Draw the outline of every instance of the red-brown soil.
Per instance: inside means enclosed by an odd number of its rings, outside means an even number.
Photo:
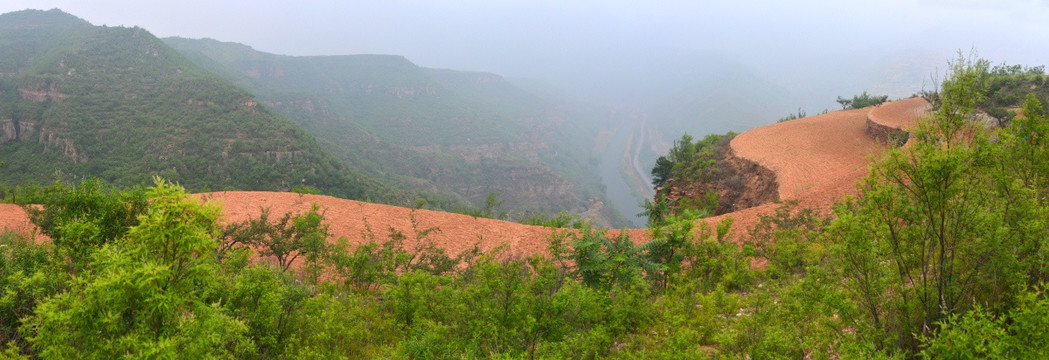
[[[778,183],[778,195],[781,200],[799,199],[801,205],[826,212],[841,195],[855,193],[855,183],[867,173],[867,163],[872,155],[884,151],[885,147],[864,133],[866,120],[871,117],[882,123],[907,128],[927,106],[923,99],[909,99],[876,107],[836,112],[756,128],[738,135],[730,144],[733,154],[772,170]],[[441,231],[432,233],[427,238],[453,255],[477,245],[487,251],[504,244],[511,255],[523,256],[546,252],[547,237],[554,229],[430,210],[420,210],[341,199],[325,196],[288,193],[235,191],[198,194],[193,196],[218,201],[224,208],[226,221],[242,221],[259,213],[261,207],[269,207],[274,215],[306,211],[314,202],[321,206],[328,221],[333,238],[346,237],[353,245],[366,241],[365,219],[378,241],[386,240],[391,227],[407,236],[406,245],[415,244],[411,218],[415,216],[419,230],[435,226]],[[778,204],[769,203],[702,220],[706,224],[713,224],[726,217],[734,217],[733,235],[744,236],[746,229],[758,223],[758,215],[770,213]],[[0,204],[0,227],[7,227],[20,232],[28,232],[34,230],[23,210],[15,205]],[[638,243],[644,243],[651,237],[647,229],[629,230],[631,239]]]
[[[545,252],[547,247],[547,237],[555,230],[542,227],[452,213],[420,209],[414,210],[407,208],[341,199],[328,196],[288,193],[229,191],[194,195],[222,203],[227,221],[236,222],[243,221],[251,217],[257,217],[262,207],[270,208],[271,214],[278,215],[290,212],[299,213],[307,211],[314,202],[321,207],[328,222],[332,240],[345,236],[351,244],[360,244],[368,241],[367,232],[369,227],[377,242],[387,240],[391,227],[407,236],[405,244],[409,246],[415,243],[415,231],[433,227],[440,229],[429,234],[426,238],[453,255],[477,245],[486,252],[504,244],[511,256],[526,256]],[[647,230],[630,230],[632,240],[648,239]],[[413,230],[412,219],[413,215],[418,225]]]
[[[867,117],[872,121],[892,128],[904,130],[909,130],[916,124],[919,119],[931,106],[924,98],[918,97],[914,97],[906,99],[883,104],[872,109]]]
[[[918,121],[919,117],[930,109],[931,105],[920,96],[881,105],[875,108],[868,114],[865,132],[868,136],[891,146],[905,145],[910,142],[909,132]]]
[[[23,234],[34,234],[39,239],[46,239],[43,235],[38,232],[36,227],[29,220],[27,213],[20,206],[12,204],[0,204],[0,230],[6,229]]]
[[[757,163],[775,172],[779,186],[779,200],[797,199],[809,193],[844,182],[852,182],[864,173],[868,156],[881,151],[885,148],[864,134],[867,113],[872,109],[864,109],[840,111],[770,125],[750,130],[735,137],[730,144],[736,155]]]
[[[774,172],[779,186],[778,193],[780,200],[798,200],[801,207],[811,208],[828,215],[835,201],[848,194],[855,194],[857,182],[867,174],[870,159],[885,150],[886,145],[877,141],[866,132],[868,118],[884,126],[907,132],[930,107],[920,96],[872,107],[834,112],[775,124],[750,130],[737,136],[730,144],[736,155],[768,168]],[[745,236],[745,231],[759,222],[759,215],[771,213],[780,204],[768,203],[706,220],[711,223],[730,216],[734,218],[733,232],[736,237]]]

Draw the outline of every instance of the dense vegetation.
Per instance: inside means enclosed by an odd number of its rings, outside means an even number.
[[[979,105],[980,109],[984,111],[996,121],[998,126],[1006,126],[1017,115],[1017,111],[1023,106],[1027,94],[1032,94],[1044,104],[1049,98],[1049,88],[1045,85],[1049,84],[1045,75],[1045,66],[1028,67],[1017,65],[1009,65],[1002,63],[991,68],[987,86],[987,94]]]
[[[329,153],[301,127],[256,102],[253,95],[199,67],[141,28],[96,27],[58,10],[42,11],[29,10],[0,16],[0,41],[4,47],[0,60],[0,119],[3,134],[0,155],[6,164],[0,171],[6,185],[14,185],[58,179],[73,182],[93,176],[124,187],[142,183],[158,175],[194,190],[287,190],[296,186],[308,186],[332,195],[407,205],[418,197],[427,197],[431,202],[442,203],[441,198],[390,188],[353,169]]]

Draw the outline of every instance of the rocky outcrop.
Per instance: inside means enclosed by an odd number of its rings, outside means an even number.
[[[23,99],[36,102],[61,101],[71,96],[67,94],[61,93],[56,82],[39,79],[30,79],[25,81],[22,85],[18,87],[18,91]]]
[[[390,94],[395,96],[399,98],[410,97],[418,95],[432,95],[436,93],[435,89],[428,87],[407,87],[391,86],[387,86],[386,91]]]
[[[253,111],[255,110],[258,104],[257,103],[254,99],[246,99],[239,104],[239,106],[242,110],[246,110]]]
[[[330,112],[327,109],[310,98],[300,98],[302,99],[297,99],[277,101],[270,101],[266,102],[267,106],[276,110],[287,112],[298,110],[309,113],[313,113],[319,109],[322,109],[326,113]]]
[[[73,140],[67,137],[61,136],[57,129],[50,128],[48,129],[42,129],[38,140],[44,147],[43,152],[48,153],[54,151],[58,151],[76,163],[85,163],[89,160],[87,154],[81,152],[77,149]]]
[[[757,163],[738,156],[734,152],[731,147],[727,148],[722,157],[716,164],[716,170],[719,180],[714,182],[714,189],[718,192],[719,206],[716,215],[738,211],[744,209],[779,200],[778,185],[776,174],[771,170]]]
[[[0,128],[2,128],[2,134],[0,134],[0,144],[6,143],[12,141],[24,140],[31,137],[34,132],[36,127],[34,122],[16,121],[10,118],[2,118],[0,121]]]
[[[55,151],[60,153],[77,163],[86,163],[88,160],[88,156],[77,148],[74,141],[70,138],[62,135],[59,129],[46,127],[40,130],[39,136],[36,137],[36,141],[43,146],[43,153],[49,153]],[[2,130],[2,134],[0,134],[0,144],[3,144],[14,141],[22,141],[31,140],[36,132],[37,127],[36,122],[14,120],[10,118],[2,118],[0,121],[0,130]]]
[[[865,126],[865,134],[883,144],[894,146],[903,146],[909,139],[909,131],[918,121],[923,114],[932,106],[921,97],[913,97],[903,100],[882,104],[874,108],[867,114]]]
[[[273,151],[251,152],[247,152],[237,153],[237,155],[251,159],[259,158],[268,161],[273,162],[292,161],[297,158],[303,157],[308,153],[304,150],[296,150],[294,151]],[[228,157],[228,152],[222,152],[223,158]]]
[[[669,179],[663,187],[657,189],[657,194],[664,194],[671,203],[675,203],[682,199],[702,199],[712,192],[717,196],[718,206],[713,215],[719,215],[734,212],[779,200],[778,185],[775,173],[771,170],[759,164],[744,158],[737,156],[729,146],[724,146],[719,151],[716,161],[703,175],[704,180],[699,182],[679,181],[675,179]]]
[[[276,162],[290,161],[296,158],[301,157],[306,155],[306,150],[297,150],[295,151],[265,151],[260,154],[268,160],[272,160]]]
[[[909,132],[899,128],[893,127],[889,125],[881,123],[868,116],[865,126],[865,134],[881,143],[896,147],[902,146],[904,144],[909,140]]]

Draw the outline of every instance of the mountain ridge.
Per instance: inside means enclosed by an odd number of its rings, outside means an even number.
[[[3,130],[0,156],[7,164],[0,171],[6,182],[17,184],[56,178],[69,181],[95,176],[123,187],[145,183],[153,176],[161,176],[194,189],[227,189],[286,190],[302,184],[344,197],[410,203],[414,195],[389,188],[344,165],[320,148],[316,140],[294,123],[259,104],[251,94],[197,66],[143,28],[97,27],[59,10],[31,10],[0,15],[0,41],[9,46],[0,58],[4,70],[0,76],[0,120]],[[42,24],[28,32],[23,24],[36,22]]]

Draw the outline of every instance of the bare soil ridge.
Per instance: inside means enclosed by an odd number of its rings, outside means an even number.
[[[26,212],[21,206],[13,204],[0,204],[0,230],[8,230],[22,234],[33,234],[38,238],[42,237],[35,225],[30,222]]]
[[[871,108],[853,110],[839,111],[770,125],[750,130],[735,137],[730,144],[735,154],[772,170],[777,176],[779,200],[797,199],[811,192],[848,180],[843,177],[864,171],[868,156],[881,151],[885,148],[866,135],[864,131],[866,118]]]
[[[920,96],[861,109],[838,111],[770,125],[753,129],[736,136],[730,144],[733,154],[771,170],[775,175],[779,201],[798,200],[801,206],[828,213],[835,202],[843,196],[857,193],[856,183],[868,173],[868,164],[871,158],[885,151],[887,144],[871,135],[868,129],[872,122],[905,134],[930,107]],[[726,217],[734,218],[733,235],[737,237],[744,236],[747,229],[758,223],[759,215],[771,213],[779,204],[775,202],[767,203],[707,219],[710,224]]]
[[[404,243],[410,249],[416,242],[416,231],[434,227],[440,230],[431,233],[425,238],[452,255],[471,249],[476,244],[482,251],[489,251],[504,245],[510,256],[524,257],[547,252],[547,238],[555,229],[512,222],[423,209],[414,209],[335,198],[330,196],[254,191],[228,191],[193,195],[203,200],[216,201],[223,206],[226,222],[240,222],[259,215],[261,208],[270,208],[271,214],[298,213],[306,212],[314,202],[321,207],[327,220],[332,241],[344,236],[353,246],[369,242],[369,232],[379,242],[387,240],[392,229],[400,232],[407,237]],[[649,237],[646,229],[628,230],[632,239],[644,241]],[[416,222],[414,229],[412,222],[413,216]]]
[[[868,113],[865,131],[868,136],[886,144],[895,145],[902,145],[908,141],[910,129],[916,124],[922,114],[928,111],[932,107],[926,100],[920,97],[910,98],[890,103],[884,104],[873,109]]]

